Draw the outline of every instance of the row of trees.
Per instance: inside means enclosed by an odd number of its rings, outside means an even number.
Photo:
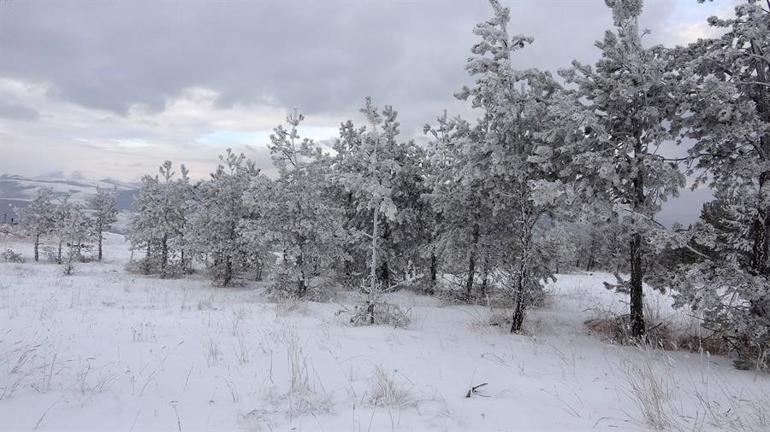
[[[84,250],[95,243],[98,261],[103,259],[103,235],[117,219],[117,206],[114,194],[106,189],[97,187],[96,193],[84,203],[73,201],[69,193],[57,194],[50,188],[40,188],[29,205],[20,211],[22,228],[34,239],[34,259],[39,262],[41,242],[46,238],[52,238],[56,243],[54,259],[61,264],[65,260],[70,263],[74,259],[82,257]],[[67,254],[63,255],[64,246]]]
[[[723,34],[683,47],[645,46],[638,22],[642,0],[607,0],[616,25],[596,45],[602,55],[594,66],[575,62],[556,77],[544,70],[512,68],[511,56],[533,43],[532,38],[508,34],[509,10],[493,0],[494,17],[474,28],[478,40],[465,67],[474,82],[456,95],[471,105],[476,117],[470,120],[444,114],[424,129],[431,139],[427,147],[400,138],[396,111],[387,106],[379,110],[368,98],[363,108],[366,124],[343,123],[330,151],[298,134],[302,116],[293,112],[271,137],[270,150],[279,175],[273,180],[258,172],[246,157],[228,152],[209,180],[192,185],[183,166],[176,177],[168,161],[156,176],[145,176],[131,235],[133,247],[144,250],[143,269],[166,275],[190,270],[193,259],[205,263],[223,286],[246,271],[259,278],[265,267],[276,263],[271,275],[276,286],[302,298],[319,277],[364,282],[368,291],[421,281],[427,292],[435,289],[438,274],[453,274],[468,298],[485,294],[492,286],[510,294],[514,302],[511,331],[520,330],[528,304],[559,265],[564,265],[564,251],[578,248],[587,269],[603,265],[619,275],[611,288],[630,294],[630,333],[637,338],[645,334],[642,284],[673,289],[679,302],[703,311],[707,325],[729,338],[741,339],[745,355],[766,353],[770,342],[769,286],[770,210],[770,67],[768,11],[759,0],[738,5],[734,19],[709,19]],[[654,220],[662,202],[677,195],[689,174],[712,187],[718,199],[704,207],[702,221],[689,229],[667,229]],[[672,158],[669,147],[692,142],[687,158]],[[588,226],[571,245],[564,227]]]

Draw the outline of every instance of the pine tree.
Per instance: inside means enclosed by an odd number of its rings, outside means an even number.
[[[143,177],[139,195],[135,203],[135,212],[131,220],[131,229],[129,236],[133,249],[145,249],[145,256],[142,266],[145,273],[158,271],[163,278],[171,276],[178,270],[183,270],[186,265],[184,252],[186,247],[185,235],[187,231],[190,208],[191,189],[187,170],[184,165],[180,165],[180,175],[178,179],[170,161],[166,161],[159,168],[159,175]],[[179,254],[179,266],[174,263],[173,258]]]
[[[83,249],[88,247],[90,242],[93,238],[93,226],[92,222],[88,217],[82,204],[72,201],[69,194],[64,194],[55,202],[53,232],[56,237],[58,242],[57,264],[65,264],[65,274],[71,274],[74,260],[83,258]],[[63,257],[63,248],[67,246],[67,255]]]
[[[702,39],[678,50],[677,73],[690,78],[686,81],[688,93],[686,110],[692,114],[682,121],[694,143],[689,152],[693,163],[691,172],[700,183],[708,183],[718,199],[704,207],[701,222],[692,233],[695,249],[703,252],[696,263],[684,263],[671,272],[679,303],[687,305],[703,313],[706,326],[724,336],[738,355],[743,366],[767,367],[770,348],[770,190],[770,25],[770,5],[763,1],[749,0],[735,7],[735,16],[729,19],[709,18],[709,24],[722,31],[719,37]]]
[[[466,227],[471,227],[466,242],[469,246],[469,262],[466,292],[470,294],[478,264],[481,269],[483,286],[490,270],[495,268],[507,273],[506,284],[515,301],[511,332],[521,331],[527,308],[544,280],[551,276],[555,255],[551,253],[546,232],[549,227],[547,216],[557,209],[566,196],[565,189],[555,174],[559,157],[554,155],[553,144],[546,134],[553,126],[550,106],[560,87],[549,73],[533,69],[518,71],[511,67],[511,54],[530,44],[532,39],[525,36],[509,36],[507,26],[510,20],[510,11],[493,0],[494,17],[476,26],[474,33],[481,39],[473,48],[465,70],[475,79],[474,85],[463,89],[456,97],[470,101],[473,108],[482,109],[482,115],[474,125],[460,119],[449,121],[444,117],[433,134],[444,148],[439,157],[449,177],[439,180],[434,189],[442,216],[456,218],[454,231],[459,233]],[[463,204],[470,209],[457,211]]]
[[[369,278],[368,285],[371,292],[377,291],[378,283],[378,273],[381,263],[381,227],[385,224],[393,222],[396,218],[398,210],[394,201],[394,178],[402,167],[396,157],[399,128],[396,110],[386,105],[382,111],[374,106],[370,98],[366,98],[364,107],[360,110],[366,117],[368,125],[357,130],[350,121],[341,127],[341,139],[335,148],[339,150],[335,165],[337,180],[350,195],[351,202],[355,203],[356,211],[368,214],[370,231],[361,233],[369,240]]]
[[[229,286],[235,278],[248,267],[250,261],[249,244],[244,234],[245,228],[244,220],[250,213],[244,199],[246,189],[259,172],[251,161],[246,159],[245,155],[234,153],[228,148],[226,154],[220,156],[220,163],[210,179],[197,185],[197,195],[198,205],[191,222],[192,244],[197,255],[206,259],[215,282],[223,286]]]
[[[114,194],[100,187],[97,187],[96,195],[90,198],[89,205],[93,213],[94,223],[94,227],[97,238],[98,246],[98,260],[101,261],[103,256],[102,246],[103,240],[103,235],[104,231],[110,228],[113,223],[117,221],[117,203]]]
[[[34,238],[34,257],[35,261],[39,261],[39,248],[41,237],[49,233],[53,230],[55,221],[54,216],[54,194],[52,189],[48,188],[41,188],[37,190],[35,197],[28,206],[21,210],[22,224],[23,228]]]
[[[622,221],[628,234],[630,281],[618,277],[618,284],[612,287],[630,294],[630,332],[633,337],[641,337],[646,331],[643,312],[644,253],[663,228],[653,220],[661,202],[684,186],[684,178],[676,164],[660,155],[660,147],[675,142],[677,138],[676,123],[681,107],[678,75],[669,71],[672,58],[671,51],[659,46],[645,48],[642,42],[643,33],[639,30],[638,18],[642,11],[642,0],[605,0],[612,9],[616,30],[606,32],[604,39],[596,44],[601,52],[601,58],[594,68],[573,61],[573,68],[561,72],[566,81],[578,87],[572,94],[574,107],[559,111],[569,132],[563,136],[568,144],[558,151],[571,155],[572,161],[568,168],[575,180],[582,184],[584,193],[592,199],[597,196],[613,205],[615,211],[625,212]]]
[[[247,202],[252,214],[257,219],[253,221],[250,235],[251,239],[268,238],[281,252],[281,266],[275,274],[277,292],[303,298],[307,294],[311,278],[316,275],[327,274],[334,265],[347,259],[344,246],[343,210],[330,197],[325,188],[330,159],[312,140],[300,138],[298,128],[304,117],[296,111],[287,116],[288,129],[281,126],[276,127],[271,137],[270,148],[274,164],[278,168],[279,176],[273,183],[264,177],[253,181],[248,194]],[[295,289],[286,287],[287,281]]]

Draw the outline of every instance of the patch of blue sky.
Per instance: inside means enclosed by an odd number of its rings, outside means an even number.
[[[258,145],[267,145],[270,141],[270,136],[273,132],[272,130],[246,131],[221,129],[209,132],[196,139],[196,142],[203,145],[220,147],[225,146]],[[299,132],[300,136],[319,141],[332,138],[338,136],[338,128],[334,127],[320,126],[299,126]]]

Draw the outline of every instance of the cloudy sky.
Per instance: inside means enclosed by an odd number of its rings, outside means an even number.
[[[265,146],[271,129],[282,122],[288,109],[297,108],[307,116],[303,133],[318,139],[333,137],[341,120],[356,119],[364,96],[371,95],[378,104],[391,104],[399,111],[405,136],[418,136],[422,125],[446,109],[457,114],[466,109],[451,97],[468,79],[462,67],[473,43],[472,26],[491,14],[486,0],[406,0],[224,1],[74,0],[68,1],[0,0],[0,173],[38,175],[53,171],[79,171],[88,176],[132,180],[155,170],[164,159],[188,164],[195,176],[202,177],[216,164],[216,156],[229,146],[245,153],[267,168],[270,162]],[[574,59],[590,62],[598,56],[593,44],[611,24],[611,15],[602,0],[501,0],[512,9],[511,32],[533,35],[536,44],[517,55],[518,66],[558,69]],[[705,17],[729,12],[735,0],[700,5],[694,0],[647,0],[642,24],[653,32],[648,43],[682,44],[709,33]]]

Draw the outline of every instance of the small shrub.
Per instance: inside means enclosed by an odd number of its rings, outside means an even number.
[[[74,259],[66,259],[62,265],[62,271],[65,276],[69,276],[73,274],[74,274],[76,268]]]
[[[636,404],[646,423],[656,430],[663,430],[673,425],[673,419],[669,410],[669,401],[671,394],[671,384],[667,378],[657,372],[656,362],[652,357],[652,352],[644,351],[641,359],[625,360],[622,366],[628,386],[626,390],[629,398]]]
[[[362,280],[360,289],[364,295],[362,301],[354,306],[350,320],[350,323],[355,326],[380,325],[391,325],[395,327],[405,327],[409,324],[410,320],[409,316],[397,305],[387,303],[383,298],[384,293],[383,286],[378,283],[373,288],[368,284],[366,280]]]
[[[590,319],[584,322],[585,326],[593,333],[599,334],[612,343],[627,345],[635,345],[641,342],[631,335],[631,321],[629,313],[622,315],[603,318]],[[659,348],[669,350],[674,350],[678,348],[678,344],[669,327],[666,323],[662,322],[647,328],[643,343]]]
[[[298,281],[291,277],[290,273],[277,271],[270,279],[271,283],[268,289],[267,293],[270,298],[278,303],[300,301],[328,302],[334,300],[334,282],[326,278],[315,277],[309,278],[303,292],[299,292]]]
[[[23,257],[18,253],[11,249],[7,249],[0,254],[0,261],[11,263],[24,263],[25,261]]]
[[[355,305],[352,315],[350,319],[350,323],[355,326],[378,325],[391,325],[395,327],[402,328],[407,327],[410,322],[409,316],[397,305],[384,302],[378,302],[367,300],[362,303]]]
[[[58,262],[58,255],[57,250],[50,246],[46,246],[42,248],[42,252],[44,257],[47,262],[53,263]]]
[[[728,355],[729,349],[724,337],[718,333],[715,333],[710,336],[706,337],[690,334],[684,334],[677,339],[677,343],[679,348],[694,352],[704,352],[716,355]]]
[[[374,370],[372,387],[369,394],[369,401],[372,405],[377,407],[398,408],[402,408],[415,405],[416,401],[409,390],[406,385],[398,382],[394,375],[386,373],[380,366]]]

